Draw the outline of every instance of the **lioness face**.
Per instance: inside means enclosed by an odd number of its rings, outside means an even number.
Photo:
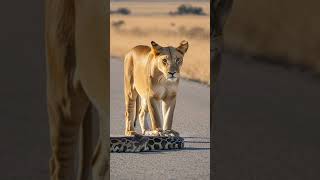
[[[163,73],[164,78],[168,81],[173,81],[173,82],[178,80],[180,76],[180,69],[182,65],[183,61],[184,54],[185,54],[188,48],[188,42],[183,40],[177,48],[169,46],[170,47],[163,47],[152,41],[151,43],[152,47],[155,57],[155,59],[157,62],[158,69]]]

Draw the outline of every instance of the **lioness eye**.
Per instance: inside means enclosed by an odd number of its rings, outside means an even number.
[[[162,60],[163,64],[166,64],[168,62],[166,61],[168,60],[164,59]]]
[[[176,61],[176,63],[179,63],[180,62],[180,58],[177,58]]]

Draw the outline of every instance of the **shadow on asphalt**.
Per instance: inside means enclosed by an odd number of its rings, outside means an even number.
[[[186,143],[201,143],[205,144],[206,143],[211,143],[208,141],[183,141]]]
[[[203,151],[208,150],[209,152],[210,148],[196,147],[186,147],[182,149],[178,149],[162,150],[151,151],[145,152],[140,152],[136,154],[167,154],[169,152],[183,151],[187,150],[188,151]]]
[[[196,147],[185,147],[183,150],[193,151],[197,151],[210,150],[210,148]]]
[[[208,137],[183,137],[181,138],[188,139],[211,139]]]

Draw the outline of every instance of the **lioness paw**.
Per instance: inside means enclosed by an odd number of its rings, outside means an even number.
[[[133,131],[126,131],[125,134],[125,136],[134,136],[139,135],[137,132]]]
[[[162,136],[163,135],[163,131],[159,129],[157,130],[146,130],[144,133],[145,136]]]
[[[179,136],[179,133],[178,132],[171,129],[172,130],[164,130],[163,135],[166,136]]]

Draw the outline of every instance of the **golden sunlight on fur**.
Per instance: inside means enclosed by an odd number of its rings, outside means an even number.
[[[139,120],[142,134],[156,136],[161,134],[163,129],[167,133],[177,136],[180,134],[172,129],[173,116],[176,102],[177,90],[180,77],[180,69],[183,63],[185,54],[189,48],[189,45],[187,41],[182,41],[178,47],[171,47],[173,46],[164,47],[151,40],[151,47],[142,45],[139,45],[130,50],[127,54],[124,61],[124,81],[125,103],[126,108],[125,117],[126,124],[125,131],[125,135],[129,136],[137,134],[134,129],[136,119],[137,119],[139,115]],[[150,116],[151,122],[151,130],[148,126],[146,120],[146,116],[149,112]],[[160,127],[161,111],[157,108],[161,103],[162,110],[163,127]]]

